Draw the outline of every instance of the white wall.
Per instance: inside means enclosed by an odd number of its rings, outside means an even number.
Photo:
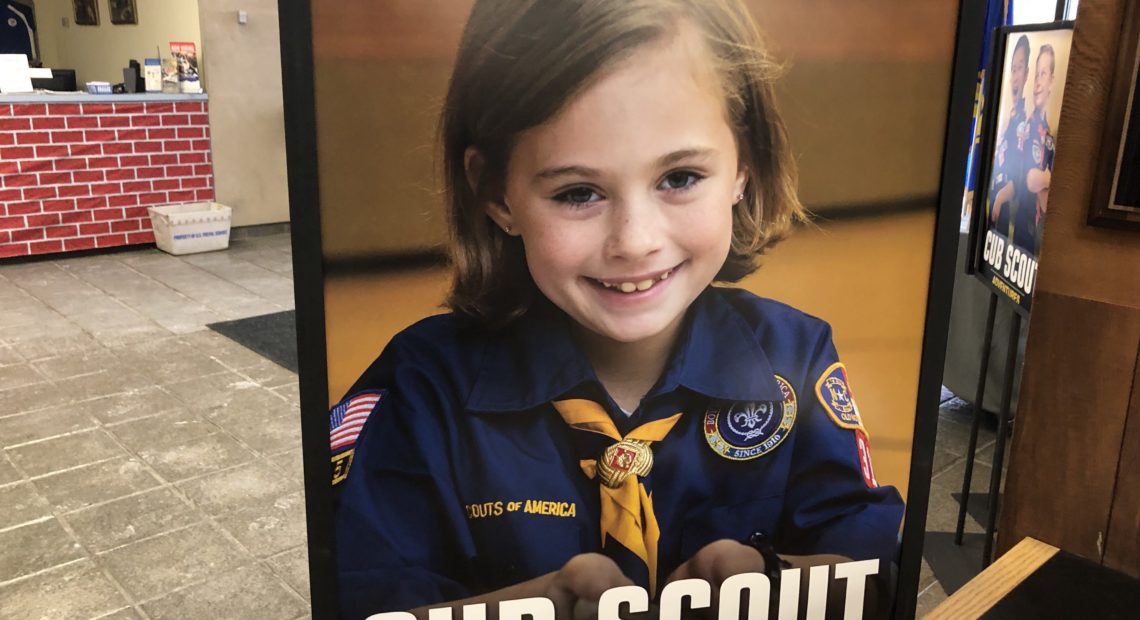
[[[110,21],[108,0],[97,0],[96,5],[100,13],[99,26],[75,26],[71,0],[33,0],[44,67],[75,68],[80,89],[85,81],[105,81],[117,83],[122,81],[122,70],[132,58],[142,62],[143,58],[155,56],[156,46],[164,58],[170,56],[169,45],[170,41],[193,41],[199,46],[202,57],[198,2],[194,0],[136,0],[139,25],[113,25]],[[62,25],[65,18],[68,26]]]
[[[199,0],[207,88],[209,95],[210,121],[217,201],[233,207],[233,225],[238,226],[289,221],[277,0]],[[240,26],[236,15],[239,8],[248,12],[248,23]]]
[[[139,26],[111,26],[108,0],[98,0],[100,26],[74,26],[71,0],[34,0],[41,52],[46,67],[76,68],[79,85],[88,80],[122,81],[121,70],[130,58],[154,57],[154,45],[160,45],[163,57],[169,56],[169,41],[194,41],[199,47],[200,67],[209,102],[216,200],[234,208],[233,225],[238,226],[289,221],[277,0],[137,0]],[[248,12],[248,24],[238,25],[237,10]],[[65,29],[60,23],[64,16],[71,25]]]

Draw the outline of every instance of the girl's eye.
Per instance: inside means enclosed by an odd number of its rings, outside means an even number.
[[[659,187],[665,190],[686,190],[691,188],[705,178],[701,175],[692,171],[676,171],[665,176]]]
[[[564,191],[554,196],[554,200],[573,206],[580,206],[601,200],[601,196],[595,191],[588,187],[575,187]]]

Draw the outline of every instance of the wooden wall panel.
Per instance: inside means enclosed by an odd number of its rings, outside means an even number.
[[[1140,377],[1137,358],[1140,347],[1140,234],[1088,226],[1086,221],[1099,153],[1108,88],[1113,71],[1123,9],[1128,0],[1083,0],[1079,8],[1057,141],[1057,152],[1033,310],[997,545],[1001,553],[1028,535],[1140,577]]]
[[[1140,310],[1038,291],[1035,299],[1004,499],[999,548],[1007,549],[1027,535],[1099,562],[1115,485],[1122,436],[1127,415],[1137,348],[1140,338]]]
[[[1129,411],[1123,438],[1116,482],[1116,492],[1111,511],[1109,527],[1105,548],[1104,561],[1106,565],[1140,578],[1140,357],[1138,357],[1134,370]]]
[[[1112,80],[1123,9],[1126,0],[1082,0],[1073,38],[1067,84],[1058,129],[1056,158],[1048,205],[1048,212],[1036,289],[1135,308],[1140,307],[1140,238],[1135,232],[1088,226],[1087,216],[1098,159],[1109,86]]]
[[[830,60],[852,56],[864,59],[926,61],[944,62],[953,43],[958,4],[942,0],[913,2],[902,0],[800,0],[796,2],[781,0],[744,0],[757,16],[757,23],[776,45],[780,55],[803,59]],[[313,3],[314,47],[316,54],[323,57],[372,59],[423,58],[451,59],[472,4],[472,0],[388,0],[382,3],[357,0],[339,2]]]
[[[870,205],[919,206],[936,202],[958,2],[951,0],[801,0],[747,0],[778,59],[786,65],[787,72],[777,83],[777,94],[800,166],[800,198],[813,209],[832,213]],[[446,243],[446,227],[436,165],[435,127],[459,39],[472,0],[346,0],[313,3],[314,84],[317,114],[323,248],[330,261],[429,251]]]

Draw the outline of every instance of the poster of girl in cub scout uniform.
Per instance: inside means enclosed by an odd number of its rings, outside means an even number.
[[[901,613],[891,597],[900,571],[917,586],[917,565],[900,569],[900,534],[907,511],[917,415],[936,416],[936,402],[917,407],[923,344],[958,4],[820,0],[796,4],[766,0],[512,0],[355,2],[311,4],[321,255],[327,367],[328,424],[332,523],[312,540],[331,538],[340,617],[403,619],[485,604],[507,617],[611,617],[617,606],[668,617],[679,604],[723,610],[801,605],[841,616],[847,608],[875,618]]]
[[[1054,159],[1057,147],[1056,136],[1067,72],[1072,25],[1067,23],[1003,28],[997,40],[1001,53],[995,55],[991,74],[1000,75],[990,99],[998,102],[988,122],[991,159],[984,191],[984,216],[977,219],[979,233],[977,275],[997,294],[1025,312],[1029,311],[1036,278],[1037,264],[1047,211]]]

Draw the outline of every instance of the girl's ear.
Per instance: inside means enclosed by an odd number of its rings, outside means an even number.
[[[464,163],[466,179],[474,195],[480,195],[478,184],[484,170],[485,162],[483,155],[474,147],[469,147],[465,150]],[[483,205],[484,212],[501,228],[508,234],[512,234],[513,217],[508,206],[503,202],[488,200]]]
[[[735,182],[733,196],[743,195],[747,187],[749,179],[749,173],[747,167],[741,165],[738,170],[738,173]]]

